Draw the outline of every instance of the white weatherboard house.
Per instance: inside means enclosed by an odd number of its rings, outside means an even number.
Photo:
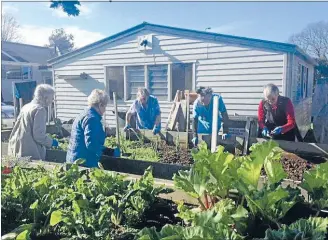
[[[310,123],[312,95],[315,62],[295,45],[200,31],[157,25],[145,22],[141,24],[109,37],[48,61],[53,66],[54,84],[56,89],[55,106],[56,117],[65,121],[76,117],[87,105],[87,97],[94,88],[106,89],[110,93],[117,92],[119,109],[126,110],[136,96],[137,87],[147,87],[159,100],[161,105],[163,126],[167,119],[176,91],[185,89],[194,90],[200,86],[211,86],[215,92],[221,94],[227,107],[229,115],[256,116],[258,105],[262,97],[263,86],[269,83],[274,83],[280,88],[281,94],[291,98],[295,106],[299,128],[304,132]],[[115,127],[112,103],[106,113],[105,120],[107,125]]]

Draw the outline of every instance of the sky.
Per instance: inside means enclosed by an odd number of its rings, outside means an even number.
[[[48,43],[48,38],[53,30],[57,28],[63,28],[74,36],[76,47],[81,47],[139,24],[145,21],[151,23],[204,31],[209,26],[211,32],[282,42],[287,42],[291,35],[299,32],[310,23],[321,21],[328,21],[328,2],[81,2],[80,15],[76,17],[69,17],[60,9],[49,9],[50,2],[2,2],[2,11],[14,15],[20,26],[21,42],[30,44],[43,46]]]

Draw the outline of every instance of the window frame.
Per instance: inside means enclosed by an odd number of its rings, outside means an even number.
[[[172,102],[172,65],[180,63],[185,64],[192,64],[192,88],[193,92],[195,90],[196,82],[196,66],[197,60],[191,60],[193,61],[175,62],[165,62],[151,63],[147,63],[139,64],[141,63],[129,64],[114,64],[104,65],[104,81],[106,92],[109,93],[109,85],[107,81],[107,68],[110,67],[123,67],[124,83],[124,100],[119,100],[116,102],[121,103],[131,103],[135,100],[133,99],[128,99],[129,97],[128,85],[129,85],[128,77],[127,72],[127,67],[132,66],[144,66],[145,70],[145,78],[145,87],[149,87],[148,70],[148,66],[157,65],[168,65],[167,74],[167,80],[168,96],[166,100],[159,100],[159,102],[167,103],[168,102]]]

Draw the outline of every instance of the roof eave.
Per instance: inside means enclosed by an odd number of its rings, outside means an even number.
[[[297,53],[311,63],[316,64],[314,60],[302,51],[295,45],[287,43],[282,43],[264,40],[233,36],[201,31],[179,28],[159,25],[143,22],[143,23],[123,31],[116,34],[93,43],[83,47],[74,51],[52,59],[48,60],[48,64],[53,65],[57,63],[79,54],[83,53],[102,44],[105,44],[109,42],[116,41],[120,37],[133,34],[137,31],[143,30],[143,29],[166,32],[165,30],[169,33],[174,34],[178,34],[183,36],[196,37],[208,40],[217,41],[227,42],[228,43],[255,47],[258,48],[269,49],[275,51],[293,53]]]

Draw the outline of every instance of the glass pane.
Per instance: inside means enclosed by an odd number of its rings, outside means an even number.
[[[154,95],[155,96],[160,100],[167,100],[168,92],[168,77],[167,73],[168,69],[168,65],[150,65],[152,66],[148,66],[149,87],[150,94]]]
[[[110,98],[112,101],[113,99],[113,92],[116,92],[117,98],[119,100],[124,100],[124,76],[123,67],[108,67],[107,70],[107,80]]]
[[[145,87],[145,83],[144,66],[128,66],[127,69],[127,79],[128,85],[129,91],[128,89],[129,94],[128,99],[133,99],[136,97],[137,89],[141,87]]]

